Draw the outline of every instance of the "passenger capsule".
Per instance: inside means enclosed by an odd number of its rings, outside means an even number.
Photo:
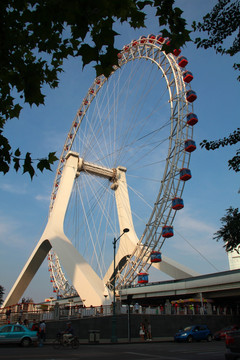
[[[154,43],[153,42],[156,38],[154,34],[150,34],[149,36],[148,34],[148,38],[150,43]]]
[[[188,64],[188,61],[186,57],[182,56],[178,59],[178,65],[183,68]]]
[[[189,83],[193,80],[193,76],[191,72],[189,71],[185,71],[183,74],[183,80],[185,83]]]
[[[161,252],[157,251],[152,251],[151,254],[151,263],[157,263],[162,261],[162,257]]]
[[[140,42],[141,44],[146,43],[147,39],[146,36],[141,36],[140,38]]]
[[[176,57],[180,55],[181,51],[180,49],[174,49],[173,51],[173,55],[177,56]]]
[[[162,235],[164,238],[168,238],[173,236],[174,235],[173,228],[172,226],[163,226],[162,229]]]
[[[192,177],[190,169],[186,168],[182,168],[180,171],[180,180],[184,181],[188,181]]]
[[[192,102],[196,100],[197,98],[196,92],[192,90],[190,90],[186,92],[186,98],[188,102]]]
[[[160,35],[159,34],[156,38],[157,42],[162,43],[160,44],[164,43],[165,39]]]
[[[185,151],[190,152],[192,152],[196,150],[196,145],[195,141],[191,140],[192,139],[187,139],[185,142]]]
[[[176,197],[173,199],[172,200],[172,208],[175,210],[179,210],[183,208],[184,206],[183,199]]]
[[[187,116],[187,124],[191,126],[193,126],[198,122],[198,118],[196,114],[192,113],[189,113]]]
[[[139,273],[138,276],[138,283],[141,284],[148,283],[148,274],[146,273]]]

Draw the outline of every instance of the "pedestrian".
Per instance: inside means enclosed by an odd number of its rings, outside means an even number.
[[[36,323],[36,319],[33,319],[33,323],[31,327],[31,331],[37,331],[38,334],[39,331],[39,327],[37,321]]]
[[[137,303],[135,303],[134,308],[135,313],[139,313],[139,304]]]
[[[28,329],[29,324],[28,319],[24,319],[23,323],[25,327],[27,327]]]
[[[42,347],[43,346],[43,342],[45,342],[46,338],[46,325],[44,320],[40,322],[39,329],[39,347]]]
[[[6,319],[9,324],[10,322],[11,309],[8,309],[6,312]]]
[[[139,333],[141,341],[144,341],[145,339],[145,327],[143,323],[140,323]]]
[[[152,336],[151,325],[149,321],[148,320],[146,328],[147,332],[147,341],[152,341]]]

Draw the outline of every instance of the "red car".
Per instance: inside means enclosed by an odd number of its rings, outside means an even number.
[[[214,340],[225,340],[227,334],[233,331],[239,330],[239,326],[235,325],[230,325],[216,332],[213,336]]]

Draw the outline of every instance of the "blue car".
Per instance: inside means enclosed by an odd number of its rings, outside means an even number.
[[[37,342],[38,338],[37,335],[37,331],[32,331],[30,330],[26,327],[22,325],[16,324],[9,324],[1,327],[0,328],[0,344],[8,344],[12,343],[19,344],[22,346],[26,347],[31,345],[32,343]]]
[[[183,341],[188,342],[204,340],[210,341],[212,340],[212,336],[211,332],[207,326],[205,325],[191,325],[193,326],[188,326],[183,329],[180,330],[175,334],[174,339],[176,341]]]

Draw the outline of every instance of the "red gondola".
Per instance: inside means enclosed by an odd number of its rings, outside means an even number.
[[[183,167],[180,171],[180,180],[184,181],[188,181],[192,177],[190,169],[184,168]]]
[[[180,49],[175,49],[174,48],[173,53],[176,57],[180,55],[181,51]]]
[[[148,274],[146,273],[139,273],[138,276],[138,283],[141,284],[148,283]]]
[[[172,226],[163,226],[162,229],[162,235],[164,238],[168,238],[173,236],[174,235],[173,228]]]
[[[192,90],[188,90],[190,91],[187,91],[186,96],[186,98],[188,102],[192,102],[196,100],[197,98],[196,92]]]
[[[138,41],[137,40],[133,40],[132,43],[133,48],[134,47],[138,45]]]
[[[149,42],[152,43],[153,43],[153,42],[156,38],[157,37],[153,34],[149,34],[151,35],[148,35]]]
[[[190,152],[192,152],[196,150],[196,145],[195,141],[191,140],[192,139],[187,139],[185,142],[185,151]]]
[[[141,36],[140,39],[140,43],[142,44],[146,42],[147,41],[146,36]]]
[[[163,42],[164,44],[165,39],[160,35],[159,34],[156,38],[157,41],[162,44]]]
[[[188,61],[186,57],[182,56],[178,59],[178,65],[183,68],[188,64]]]
[[[198,118],[196,114],[192,113],[189,113],[187,116],[187,124],[191,126],[193,126],[198,122]]]
[[[157,263],[162,261],[162,259],[161,252],[157,251],[152,251],[151,254],[151,263]]]
[[[185,83],[190,83],[193,79],[193,74],[189,71],[185,71],[183,74],[183,79]]]
[[[177,197],[173,199],[172,200],[172,208],[175,210],[179,210],[183,208],[184,206],[183,199]]]

